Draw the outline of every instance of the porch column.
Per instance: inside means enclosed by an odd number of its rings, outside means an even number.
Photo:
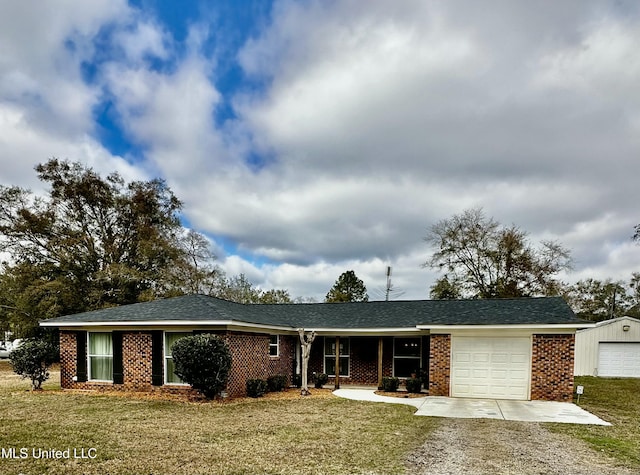
[[[382,388],[383,368],[383,337],[381,336],[379,337],[378,346],[378,388]]]
[[[340,389],[340,337],[336,336],[335,350],[336,356],[335,373],[335,389]]]

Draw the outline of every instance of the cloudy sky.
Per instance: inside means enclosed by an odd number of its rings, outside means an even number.
[[[394,286],[407,298],[425,298],[437,275],[420,267],[431,251],[423,240],[429,225],[475,206],[505,225],[515,224],[529,232],[531,240],[556,239],[573,251],[574,271],[562,277],[569,283],[586,277],[624,279],[640,269],[640,248],[629,239],[640,220],[638,181],[640,174],[640,4],[635,1],[406,1],[219,1],[25,0],[0,2],[0,183],[40,189],[32,167],[53,156],[82,162],[105,174],[117,170],[127,179],[163,177],[184,204],[184,223],[211,238],[220,265],[231,275],[243,272],[260,288],[287,288],[293,296],[322,298],[342,271],[352,269],[363,279],[373,300],[383,298],[386,265],[392,265]]]

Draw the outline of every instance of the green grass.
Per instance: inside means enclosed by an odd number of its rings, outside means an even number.
[[[29,392],[29,383],[12,374],[7,362],[0,362],[0,448],[37,449],[97,449],[97,458],[90,460],[0,459],[0,473],[49,474],[256,474],[295,474],[404,473],[406,456],[426,440],[443,419],[413,416],[414,409],[407,406],[350,401],[319,394],[307,398],[239,400],[222,404],[149,399],[59,391],[59,373],[54,371],[41,392]],[[576,378],[576,384],[584,385],[585,391],[579,405],[612,423],[611,427],[566,424],[547,424],[551,429],[583,440],[627,466],[640,469],[640,379],[623,379]]]
[[[603,452],[628,466],[640,469],[640,379],[622,378],[575,377],[575,384],[584,386],[584,393],[580,398],[579,405],[590,412],[611,423],[613,426],[595,426],[587,425],[555,424],[551,425],[552,430],[568,434],[585,441],[597,450]]]
[[[44,391],[34,393],[27,389],[29,384],[7,374],[6,364],[0,364],[0,447],[58,449],[97,449],[97,457],[92,460],[41,460],[30,458],[22,460],[0,460],[3,473],[100,474],[181,474],[214,473],[218,474],[367,473],[404,473],[407,454],[422,443],[439,423],[435,419],[413,416],[414,409],[406,406],[356,402],[330,396],[284,399],[241,400],[225,403],[168,401],[59,391],[59,382],[46,383]]]

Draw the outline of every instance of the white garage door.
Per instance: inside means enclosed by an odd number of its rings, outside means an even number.
[[[510,399],[529,400],[531,339],[526,337],[520,338],[492,338],[452,337],[451,396],[456,397]]]
[[[599,359],[598,376],[619,377],[640,377],[640,343],[622,342],[618,343],[599,343]]]

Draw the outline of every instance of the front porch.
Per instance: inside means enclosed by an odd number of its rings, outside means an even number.
[[[329,335],[317,337],[312,346],[309,363],[310,382],[314,380],[314,375],[323,373],[329,377],[326,387],[338,388],[342,387],[376,389],[382,386],[383,377],[397,377],[402,380],[412,377],[421,377],[427,384],[429,372],[430,336],[426,334],[414,335],[408,336],[341,336]]]

